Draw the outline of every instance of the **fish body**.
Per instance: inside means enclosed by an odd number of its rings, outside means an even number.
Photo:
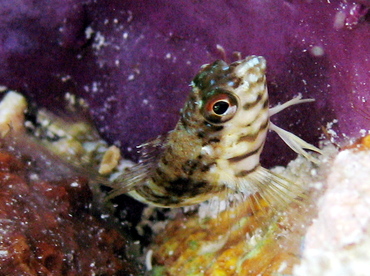
[[[261,167],[260,158],[268,130],[273,129],[296,151],[310,158],[304,148],[320,152],[318,149],[290,133],[279,128],[270,122],[270,116],[291,105],[312,100],[303,100],[299,97],[295,98],[283,105],[269,109],[268,94],[265,74],[267,61],[261,56],[249,56],[244,59],[228,64],[221,60],[203,66],[192,82],[192,88],[175,129],[165,136],[142,146],[144,152],[141,162],[131,168],[112,183],[113,190],[108,198],[127,193],[142,202],[161,207],[178,207],[196,204],[207,200],[215,196],[221,196],[231,192],[240,193],[247,195],[258,193],[269,201],[276,201],[280,197],[284,199],[290,190],[289,181]]]

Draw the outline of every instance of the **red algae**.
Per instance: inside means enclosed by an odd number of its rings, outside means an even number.
[[[38,167],[36,162],[31,157],[0,148],[0,275],[139,275],[134,265],[124,256],[128,241],[117,229],[107,228],[105,223],[91,214],[90,206],[92,201],[92,193],[88,185],[88,180],[84,177],[70,175],[64,178],[59,177],[52,180],[44,180],[39,172],[46,168]],[[58,164],[54,162],[56,172],[58,169]]]

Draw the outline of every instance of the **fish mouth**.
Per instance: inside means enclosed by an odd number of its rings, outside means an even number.
[[[248,75],[264,75],[266,70],[266,62],[265,57],[252,55],[253,56],[247,56],[244,60],[238,61],[236,63],[237,65],[235,69],[235,73],[237,77],[243,78]]]

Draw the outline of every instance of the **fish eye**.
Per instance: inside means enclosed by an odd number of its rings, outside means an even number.
[[[214,94],[205,100],[205,103],[203,108],[202,113],[205,119],[210,123],[216,124],[225,122],[231,119],[235,114],[237,110],[237,99],[232,94],[223,92],[221,93]]]
[[[213,112],[218,115],[222,115],[226,113],[228,110],[230,105],[229,102],[225,101],[222,100],[222,101],[215,102],[213,106]]]

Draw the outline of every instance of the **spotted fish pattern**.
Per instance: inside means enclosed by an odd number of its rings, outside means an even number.
[[[299,96],[281,105],[269,109],[269,104],[265,72],[266,64],[265,58],[258,56],[249,56],[244,59],[228,64],[221,60],[203,66],[192,82],[192,88],[175,129],[164,136],[141,146],[143,152],[141,161],[129,169],[110,184],[113,189],[108,198],[127,193],[142,202],[161,207],[178,207],[196,204],[207,200],[215,196],[221,197],[233,192],[247,195],[258,193],[271,203],[285,200],[297,196],[290,181],[260,166],[260,157],[269,129],[276,131],[285,142],[294,150],[312,160],[317,161],[304,150],[312,150],[320,153],[320,150],[292,134],[271,123],[271,116],[292,105],[312,101],[311,99],[303,99]]]

